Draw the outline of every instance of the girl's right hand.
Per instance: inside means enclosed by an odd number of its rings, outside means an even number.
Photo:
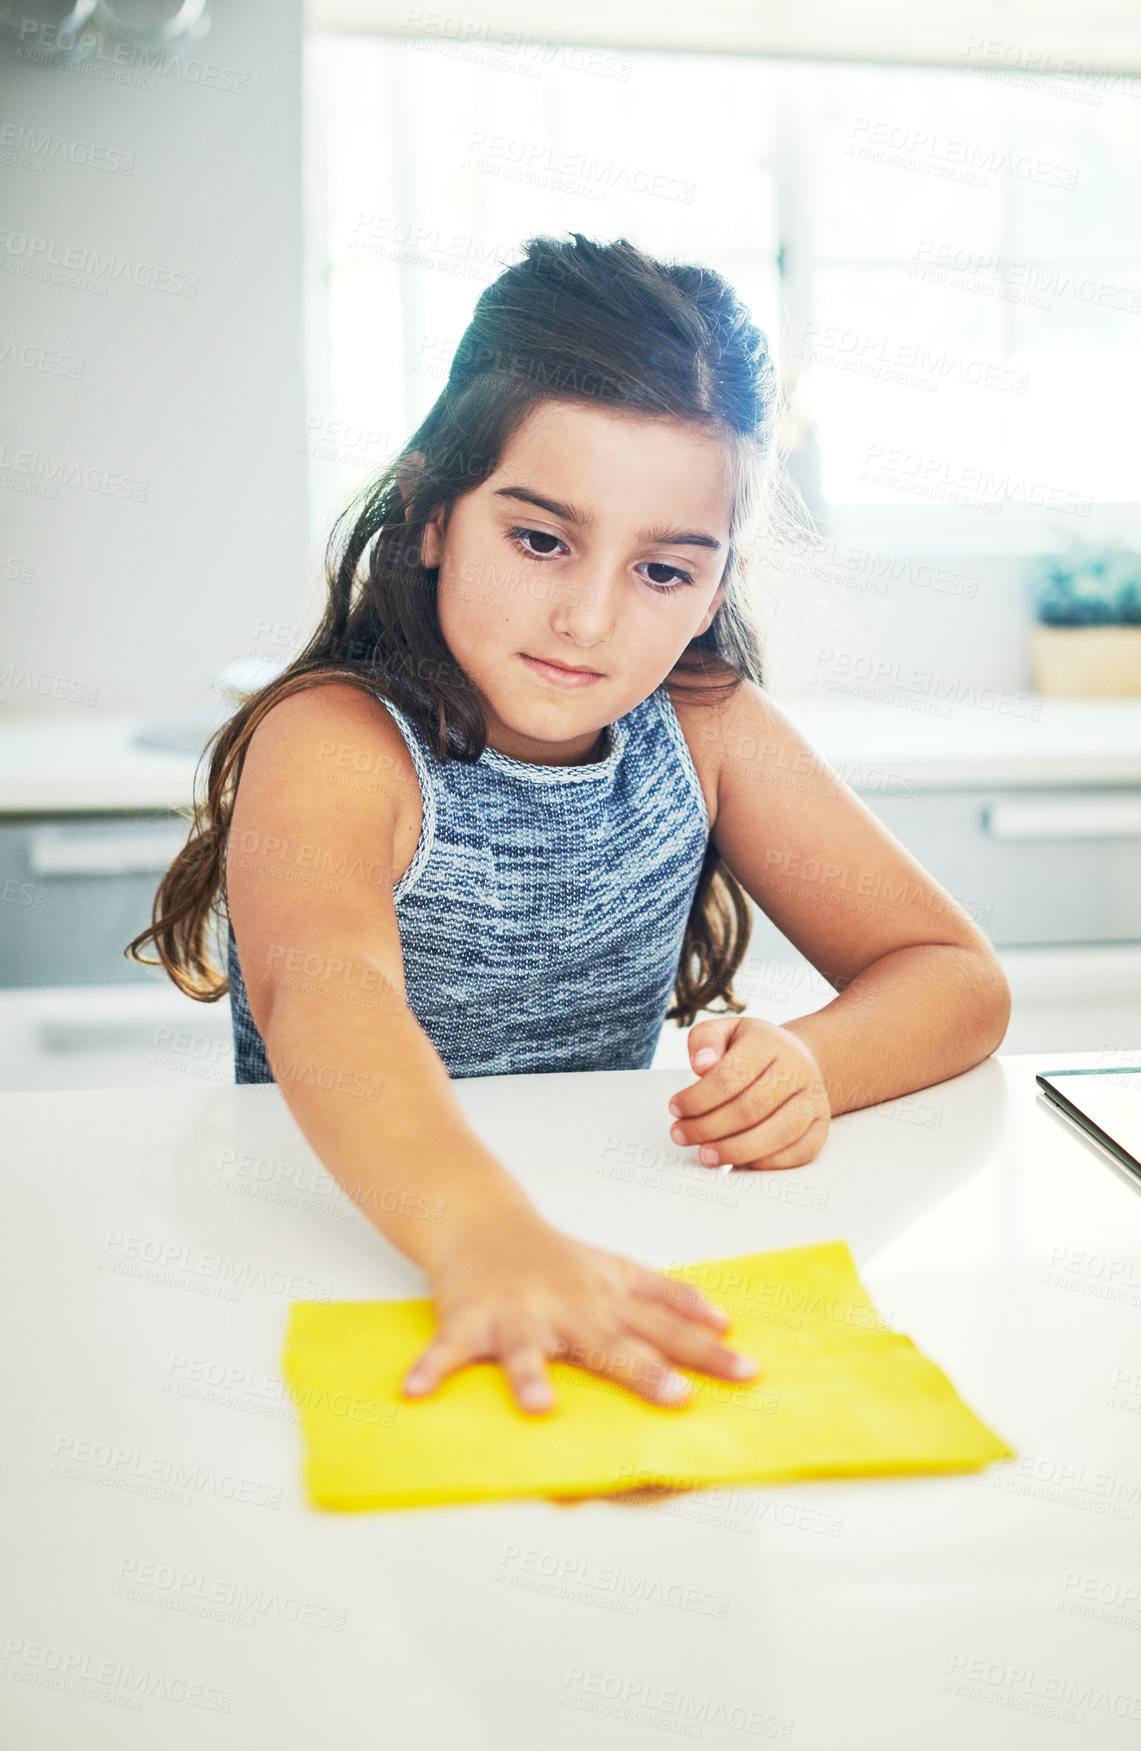
[[[499,1211],[477,1231],[467,1225],[461,1242],[427,1266],[437,1317],[436,1336],[403,1380],[406,1395],[431,1393],[445,1376],[475,1361],[496,1360],[503,1366],[520,1410],[536,1413],[552,1410],[556,1400],[545,1368],[548,1357],[568,1361],[615,1381],[656,1404],[675,1406],[687,1403],[691,1386],[670,1364],[737,1382],[756,1375],[756,1363],[730,1350],[712,1334],[725,1331],[730,1319],[690,1285],[664,1276],[623,1257],[575,1241],[533,1215]]]

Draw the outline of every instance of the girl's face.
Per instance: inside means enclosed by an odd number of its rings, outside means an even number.
[[[721,600],[732,504],[724,450],[718,439],[696,426],[575,402],[548,400],[535,404],[519,426],[490,477],[433,519],[424,532],[423,561],[438,568],[438,616],[444,639],[478,695],[487,719],[489,745],[512,759],[543,764],[582,764],[605,755],[604,728],[646,698],[672,670],[688,643],[708,627]],[[566,669],[592,672],[594,677],[567,682]]]

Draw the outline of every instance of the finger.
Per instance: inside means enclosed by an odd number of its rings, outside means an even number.
[[[522,1411],[531,1414],[548,1412],[555,1408],[556,1400],[546,1369],[544,1351],[538,1344],[531,1340],[511,1344],[503,1349],[500,1360],[509,1381],[516,1403]]]
[[[674,1363],[719,1378],[737,1380],[752,1378],[758,1370],[754,1360],[699,1332],[688,1322],[679,1318],[668,1309],[647,1304],[627,1315],[631,1328],[648,1340]]]
[[[674,1139],[692,1147],[730,1137],[759,1125],[806,1087],[804,1069],[797,1064],[778,1059],[758,1076],[736,1096],[708,1113],[680,1121],[675,1128],[681,1134]]]
[[[797,1143],[764,1158],[741,1164],[761,1171],[797,1167],[808,1164],[818,1156],[828,1135],[829,1122],[826,1118],[817,1117]]]
[[[713,1018],[698,1023],[690,1029],[687,1039],[688,1054],[692,1068],[699,1075],[705,1074],[724,1053],[739,1028],[739,1018],[735,1017]]]
[[[701,1077],[700,1081],[672,1097],[670,1104],[671,1113],[684,1120],[709,1112],[737,1096],[775,1062],[784,1044],[776,1027],[753,1020],[749,1028],[739,1027],[719,1061]]]
[[[482,1347],[472,1331],[455,1330],[442,1332],[417,1359],[403,1380],[403,1391],[407,1394],[418,1396],[432,1392],[447,1375],[475,1360],[482,1359]]]
[[[702,1158],[706,1165],[730,1167],[762,1162],[770,1156],[795,1146],[806,1133],[817,1114],[815,1099],[802,1090],[764,1121],[730,1137],[702,1146]]]
[[[692,1285],[648,1271],[644,1276],[637,1277],[632,1285],[633,1293],[647,1300],[667,1305],[686,1318],[723,1329],[730,1324],[730,1316],[722,1309],[709,1301]]]
[[[565,1359],[588,1371],[613,1380],[651,1402],[665,1406],[676,1406],[688,1402],[691,1392],[690,1383],[673,1369],[666,1358],[650,1344],[628,1329],[612,1330],[598,1328],[592,1333],[568,1337]]]

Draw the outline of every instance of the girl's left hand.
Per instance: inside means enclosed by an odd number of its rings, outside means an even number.
[[[699,1156],[704,1164],[721,1167],[788,1168],[806,1164],[818,1155],[827,1137],[832,1112],[820,1066],[807,1046],[780,1026],[754,1018],[726,1017],[699,1022],[689,1031],[688,1044],[691,1064],[702,1080],[672,1097],[668,1110],[677,1117],[670,1136],[682,1146],[700,1145]]]

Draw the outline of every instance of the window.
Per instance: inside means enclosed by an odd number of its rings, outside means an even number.
[[[477,294],[537,231],[628,237],[651,251],[706,262],[730,277],[771,339],[805,445],[796,472],[825,525],[980,551],[1039,547],[1098,528],[1141,539],[1141,475],[1134,425],[1141,385],[1141,92],[1136,81],[1095,76],[1036,79],[992,69],[924,69],[521,45],[471,55],[445,39],[315,36],[309,46],[311,306],[309,431],[315,536],[323,532],[335,507],[407,437],[437,395]]]
[[[791,333],[793,359],[808,375],[807,395],[821,448],[823,493],[834,504],[1038,505],[1081,528],[1093,503],[1138,499],[1141,490],[1132,408],[1141,389],[1141,183],[1132,169],[1141,159],[1141,98],[1081,80],[996,82],[975,71],[801,65],[796,69],[788,151],[797,162],[803,207],[790,223],[806,259],[803,303]]]

